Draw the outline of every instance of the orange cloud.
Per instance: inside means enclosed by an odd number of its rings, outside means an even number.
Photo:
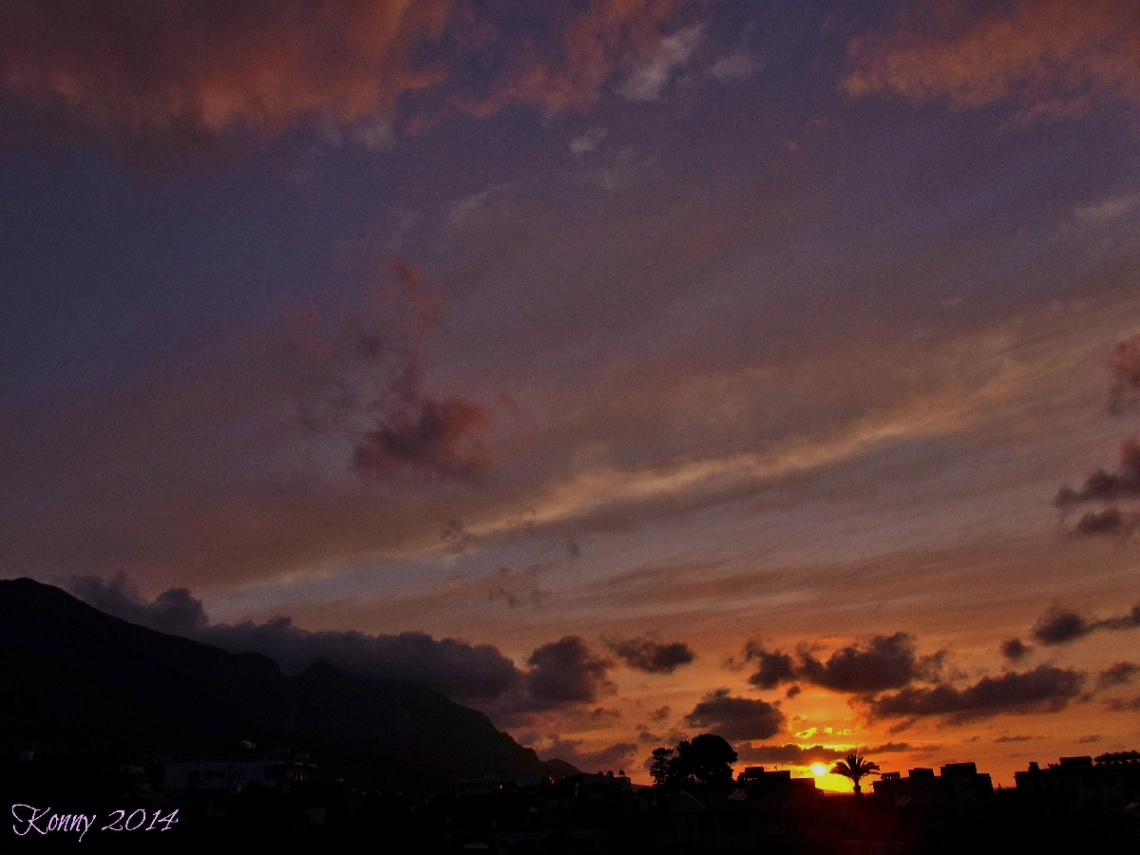
[[[401,93],[436,85],[446,73],[440,68],[416,66],[412,55],[422,43],[439,38],[448,22],[449,4],[443,0],[322,0],[314,5],[255,0],[235,4],[155,3],[120,0],[96,4],[27,0],[6,4],[0,16],[0,57],[3,88],[17,93],[45,98],[67,111],[122,132],[201,132],[215,134],[239,127],[271,135],[317,113],[347,123],[392,107]]]
[[[1108,0],[1089,0],[1077,4],[1067,0],[1026,0],[997,4],[962,2],[924,2],[911,5],[887,32],[871,33],[853,40],[848,47],[851,69],[840,88],[853,98],[890,90],[920,104],[944,97],[953,108],[966,109],[1006,101],[1019,101],[1018,120],[1065,118],[1081,114],[1094,105],[1115,102],[1140,106],[1140,6]]]
[[[236,131],[263,141],[310,121],[357,127],[393,116],[402,102],[417,93],[483,117],[518,102],[551,111],[580,110],[595,102],[609,78],[652,55],[664,41],[661,29],[690,0],[592,0],[581,12],[561,3],[529,23],[500,8],[457,0],[315,0],[303,3],[256,0],[222,4],[175,1],[111,0],[96,4],[54,0],[11,0],[0,9],[0,88],[126,137],[210,138]],[[433,108],[420,102],[420,114],[406,117],[410,128],[431,120]]]

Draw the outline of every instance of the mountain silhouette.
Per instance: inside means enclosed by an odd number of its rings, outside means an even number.
[[[57,588],[27,578],[0,582],[0,742],[10,750],[33,745],[117,755],[192,755],[226,750],[245,739],[267,746],[287,745],[315,756],[323,773],[368,785],[420,788],[459,777],[545,775],[552,769],[493,725],[485,715],[456,703],[430,688],[410,682],[359,679],[321,661],[295,677],[286,677],[272,660],[258,654],[231,654],[213,646],[153,631],[104,614]]]

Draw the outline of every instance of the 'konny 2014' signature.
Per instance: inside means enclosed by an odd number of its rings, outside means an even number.
[[[78,834],[78,840],[82,841],[87,832],[97,825],[98,815],[94,814],[53,812],[51,807],[41,808],[22,803],[12,804],[11,813],[16,821],[12,828],[16,836],[25,836],[32,832],[43,836],[52,833],[65,833]],[[146,831],[169,831],[178,821],[178,808],[163,817],[161,810],[155,810],[148,824],[148,812],[140,807],[129,814],[124,810],[111,811],[109,822],[97,829],[101,831],[125,832]]]

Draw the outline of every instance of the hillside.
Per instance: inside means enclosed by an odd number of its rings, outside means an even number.
[[[256,654],[230,654],[218,648],[137,626],[99,612],[59,589],[27,579],[0,582],[0,744],[9,749],[31,746],[68,751],[96,751],[103,755],[192,754],[223,751],[243,739],[267,745],[287,744],[317,756],[323,776],[346,777],[367,785],[401,782],[424,786],[454,778],[545,773],[547,768],[534,754],[494,727],[488,718],[416,683],[359,680],[321,662],[296,677],[286,677],[272,660]]]

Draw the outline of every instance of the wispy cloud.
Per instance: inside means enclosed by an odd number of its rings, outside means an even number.
[[[533,512],[525,522],[532,525],[569,520],[626,504],[646,503],[683,496],[715,495],[751,483],[761,483],[839,463],[883,445],[948,434],[964,428],[987,407],[1004,400],[1022,386],[1025,370],[1008,361],[994,377],[976,389],[956,389],[914,399],[892,411],[871,413],[823,435],[809,438],[793,437],[777,443],[767,451],[668,462],[641,469],[620,469],[609,466],[587,469],[543,488],[532,500]],[[513,527],[511,520],[496,520],[470,526],[472,533],[483,535]]]
[[[574,138],[570,143],[570,149],[573,154],[580,155],[596,151],[608,135],[608,131],[604,128],[597,127],[588,130],[582,134]]]
[[[527,104],[551,113],[585,110],[599,101],[608,82],[617,74],[636,75],[641,69],[650,69],[644,92],[652,91],[653,69],[671,67],[681,60],[670,59],[686,50],[683,37],[679,43],[669,45],[677,36],[662,36],[662,29],[681,14],[689,4],[680,0],[656,0],[650,3],[627,3],[622,0],[593,0],[583,9],[559,22],[555,31],[536,34],[484,96],[452,98],[452,103],[473,115],[486,116],[512,104]]]
[[[1140,194],[1130,194],[1105,199],[1077,207],[1073,210],[1073,215],[1077,220],[1092,225],[1099,225],[1116,221],[1135,211],[1140,204]]]
[[[723,83],[746,80],[754,76],[762,69],[764,64],[761,58],[751,53],[744,51],[739,51],[719,59],[709,70],[709,74],[717,80]]]
[[[618,90],[619,94],[630,101],[643,101],[656,100],[673,76],[676,70],[687,62],[701,40],[702,28],[698,25],[677,32],[661,41],[652,55],[645,58],[636,66]]]

